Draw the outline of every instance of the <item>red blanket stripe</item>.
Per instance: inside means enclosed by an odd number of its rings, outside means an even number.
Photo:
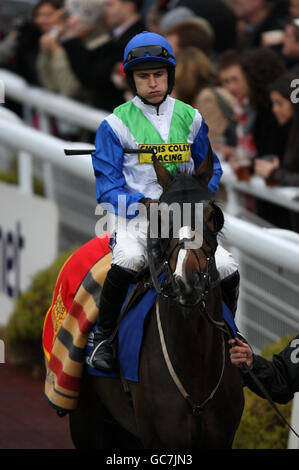
[[[43,333],[43,344],[44,350],[47,355],[49,355],[52,349],[54,334],[53,323],[52,325],[51,311],[48,311],[45,321]]]
[[[62,362],[52,353],[50,359],[49,366],[50,370],[52,370],[55,374],[57,378],[57,382],[59,386],[68,390],[70,390],[74,392],[79,392],[80,388],[81,377],[76,377],[70,376],[70,375],[63,372],[63,366]]]
[[[80,331],[84,334],[91,331],[93,326],[93,323],[92,323],[88,320],[85,312],[82,306],[76,302],[74,300],[68,313],[75,318],[78,322],[79,327]]]

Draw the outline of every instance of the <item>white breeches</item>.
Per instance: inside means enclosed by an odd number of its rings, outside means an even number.
[[[113,214],[109,214],[111,226],[110,226],[111,232],[115,233],[115,240],[112,236],[112,249],[113,253],[112,264],[115,264],[125,269],[137,272],[141,269],[146,266],[147,262],[146,248],[146,244],[148,221],[143,217],[139,217],[135,218],[133,223],[130,224],[127,219],[124,219]],[[218,245],[215,255],[216,266],[221,280],[229,276],[238,270],[238,265],[231,253],[230,253],[218,244]]]

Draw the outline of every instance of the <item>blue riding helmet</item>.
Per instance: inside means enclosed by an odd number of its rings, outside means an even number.
[[[176,62],[172,48],[169,42],[162,36],[155,33],[144,31],[131,39],[126,46],[124,51],[123,66],[123,70],[126,75],[132,89],[136,91],[135,84],[133,78],[133,70],[142,69],[149,69],[163,67],[167,67],[168,71],[168,80],[169,84],[167,93],[171,94],[174,84],[174,77]]]
[[[176,67],[176,62],[172,48],[168,41],[162,36],[158,34],[145,31],[139,34],[138,34],[131,39],[126,46],[124,51],[123,70],[125,73],[129,70],[140,64],[160,63],[172,68]]]

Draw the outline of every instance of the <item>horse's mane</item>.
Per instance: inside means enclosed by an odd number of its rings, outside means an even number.
[[[195,175],[193,175],[182,173],[178,173],[174,178],[160,197],[160,201],[169,204],[176,202],[179,203],[193,203],[200,202],[209,201],[213,200],[213,195],[210,191],[206,185],[201,184]]]

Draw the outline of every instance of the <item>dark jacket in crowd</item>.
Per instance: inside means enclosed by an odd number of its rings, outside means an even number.
[[[37,58],[39,50],[39,42],[41,35],[40,31],[37,29],[33,23],[27,23],[20,27],[19,34],[17,40],[17,44],[15,54],[15,60],[13,66],[11,67],[13,72],[23,77],[29,84],[37,86],[40,85],[37,72]]]
[[[116,63],[122,62],[124,49],[129,40],[135,35],[145,30],[145,26],[142,21],[138,21],[130,27],[116,40],[112,39],[97,48],[90,50],[86,49],[83,43],[80,39],[74,39],[67,41],[63,44],[68,56],[72,69],[77,77],[85,87],[94,93],[94,106],[101,109],[111,112],[117,106],[124,102],[123,91],[116,88],[111,79],[111,74]]]
[[[299,59],[298,61],[292,64],[289,68],[291,70],[289,70],[291,73],[298,74],[299,77]]]
[[[284,350],[277,355],[274,355],[272,362],[265,359],[257,355],[253,355],[253,366],[252,371],[262,383],[267,391],[275,402],[283,404],[287,403],[293,399],[294,393],[299,392],[299,334],[288,345]],[[243,375],[245,383],[252,391],[263,398],[266,398],[264,396],[252,380],[249,374],[244,371]]]
[[[262,111],[259,111],[253,129],[253,133],[258,153],[257,158],[262,158],[263,156],[274,155],[278,156],[280,160],[280,168],[272,172],[270,176],[271,181],[279,186],[299,186],[299,149],[294,149],[294,158],[289,162],[284,161],[284,157],[288,141],[291,125],[290,123],[284,126],[280,126],[270,109]],[[273,225],[283,229],[299,232],[299,219],[298,214],[264,200],[256,199],[256,212],[259,216]]]
[[[287,23],[287,16],[280,15],[278,11],[274,10],[269,13],[269,14],[264,20],[257,25],[247,30],[240,45],[240,49],[245,49],[258,47],[262,45],[261,43],[262,35],[263,33],[275,30],[284,30],[285,26]]]
[[[255,122],[252,129],[254,140],[257,150],[258,158],[265,155],[277,155],[281,159],[285,151],[286,143],[287,145],[288,132],[282,127],[278,123],[270,107],[265,107],[257,110]]]
[[[289,159],[289,161],[285,158],[281,158],[281,163],[280,167],[272,172],[270,176],[271,180],[280,186],[299,186],[299,147],[292,149],[292,154]],[[286,131],[286,136],[288,137],[292,126],[292,121],[282,128]]]
[[[197,16],[205,18],[211,25],[215,34],[215,39],[214,48],[217,53],[221,53],[227,49],[234,49],[236,45],[237,30],[236,29],[236,17],[230,8],[221,0],[179,0],[175,7],[186,7],[192,10]]]

